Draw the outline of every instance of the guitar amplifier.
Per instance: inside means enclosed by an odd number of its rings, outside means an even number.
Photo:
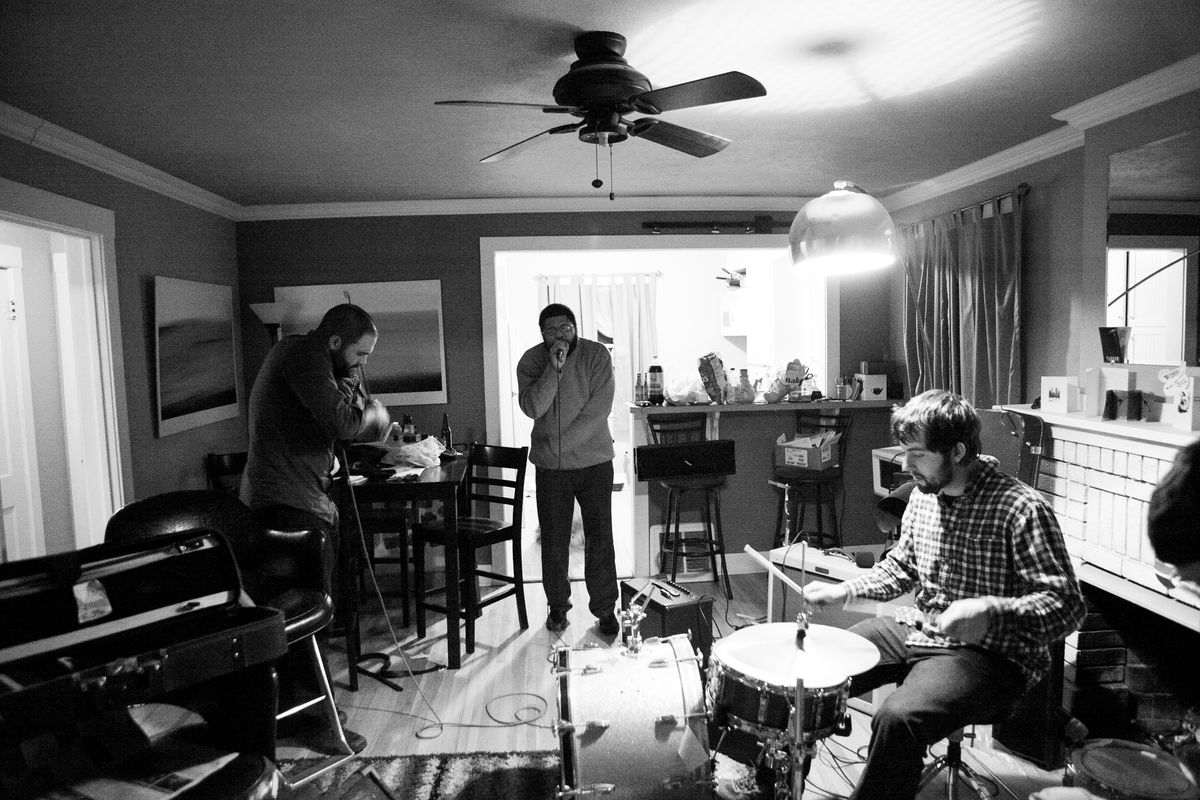
[[[644,607],[645,615],[640,627],[643,638],[656,637],[666,637],[680,633],[689,635],[693,646],[702,654],[702,668],[706,669],[713,638],[712,631],[712,598],[699,596],[687,589],[666,579],[653,579],[635,578],[620,581],[622,609],[627,609],[630,601],[644,589],[647,583],[654,583],[654,589],[650,590]]]
[[[639,480],[645,480],[697,476],[726,475],[736,473],[734,440],[719,439],[706,441],[643,445],[635,448],[635,468]]]

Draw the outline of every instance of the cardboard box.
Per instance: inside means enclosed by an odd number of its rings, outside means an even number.
[[[861,386],[861,392],[853,399],[866,400],[887,400],[887,376],[855,373],[855,392]]]
[[[1042,376],[1041,381],[1041,410],[1051,413],[1071,413],[1079,410],[1080,398],[1078,379],[1074,376]]]
[[[775,446],[775,466],[790,466],[807,469],[818,470],[830,469],[835,467],[836,441],[828,442],[818,446],[803,446],[803,438],[787,442],[781,441],[785,438],[781,435]]]

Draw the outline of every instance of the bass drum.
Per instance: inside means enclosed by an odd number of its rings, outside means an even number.
[[[1177,758],[1169,753],[1132,742],[1112,739],[1096,739],[1069,753],[1063,779],[1063,785],[1079,787],[1108,800],[1197,800],[1200,796],[1196,783],[1186,772]]]
[[[624,648],[558,649],[555,654],[555,673],[558,679],[558,722],[556,726],[561,756],[561,797],[662,798],[712,798],[706,717],[699,667],[699,657],[686,635],[680,634],[662,640],[648,639],[637,654],[629,654]]]

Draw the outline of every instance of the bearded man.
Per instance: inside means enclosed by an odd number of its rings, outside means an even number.
[[[804,598],[819,606],[856,599],[889,600],[913,590],[917,612],[903,622],[894,618],[870,618],[850,628],[879,647],[882,659],[873,669],[852,678],[851,691],[857,695],[888,683],[900,684],[875,711],[867,761],[852,798],[909,800],[917,795],[926,748],[965,725],[1000,721],[1009,716],[1022,696],[1050,670],[1050,646],[1078,628],[1085,616],[1084,602],[1053,511],[1038,491],[999,471],[995,458],[980,454],[980,421],[973,407],[959,395],[931,389],[893,411],[891,430],[903,450],[904,468],[917,484],[903,513],[901,540],[872,570],[845,583],[808,583]]]
[[[271,349],[255,381],[249,401],[249,452],[239,495],[264,527],[277,530],[325,529],[335,546],[338,533],[338,509],[329,495],[335,461],[334,448],[339,441],[372,441],[380,439],[391,424],[387,409],[360,390],[361,370],[375,346],[379,335],[371,316],[357,305],[343,304],[330,308],[314,331],[285,337]]]

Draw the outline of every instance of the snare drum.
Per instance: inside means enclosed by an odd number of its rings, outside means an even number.
[[[1183,768],[1179,760],[1171,754],[1132,742],[1112,739],[1097,739],[1081,746],[1068,755],[1063,781],[1064,786],[1077,786],[1108,800],[1197,800],[1200,796],[1196,783]]]
[[[662,640],[648,639],[637,654],[629,654],[621,648],[559,649],[555,655],[555,672],[558,678],[558,734],[561,757],[561,798],[601,794],[614,798],[712,798],[707,731],[698,655],[686,635],[680,634]]]
[[[845,717],[850,677],[872,667],[879,659],[878,649],[864,638],[845,630],[816,625],[809,626],[803,650],[796,646],[796,625],[792,623],[771,623],[741,629],[715,643],[710,655],[706,696],[709,713],[717,725],[743,731],[762,739],[771,738],[791,731],[793,702],[798,677],[804,684],[803,740],[807,742],[831,735]]]

